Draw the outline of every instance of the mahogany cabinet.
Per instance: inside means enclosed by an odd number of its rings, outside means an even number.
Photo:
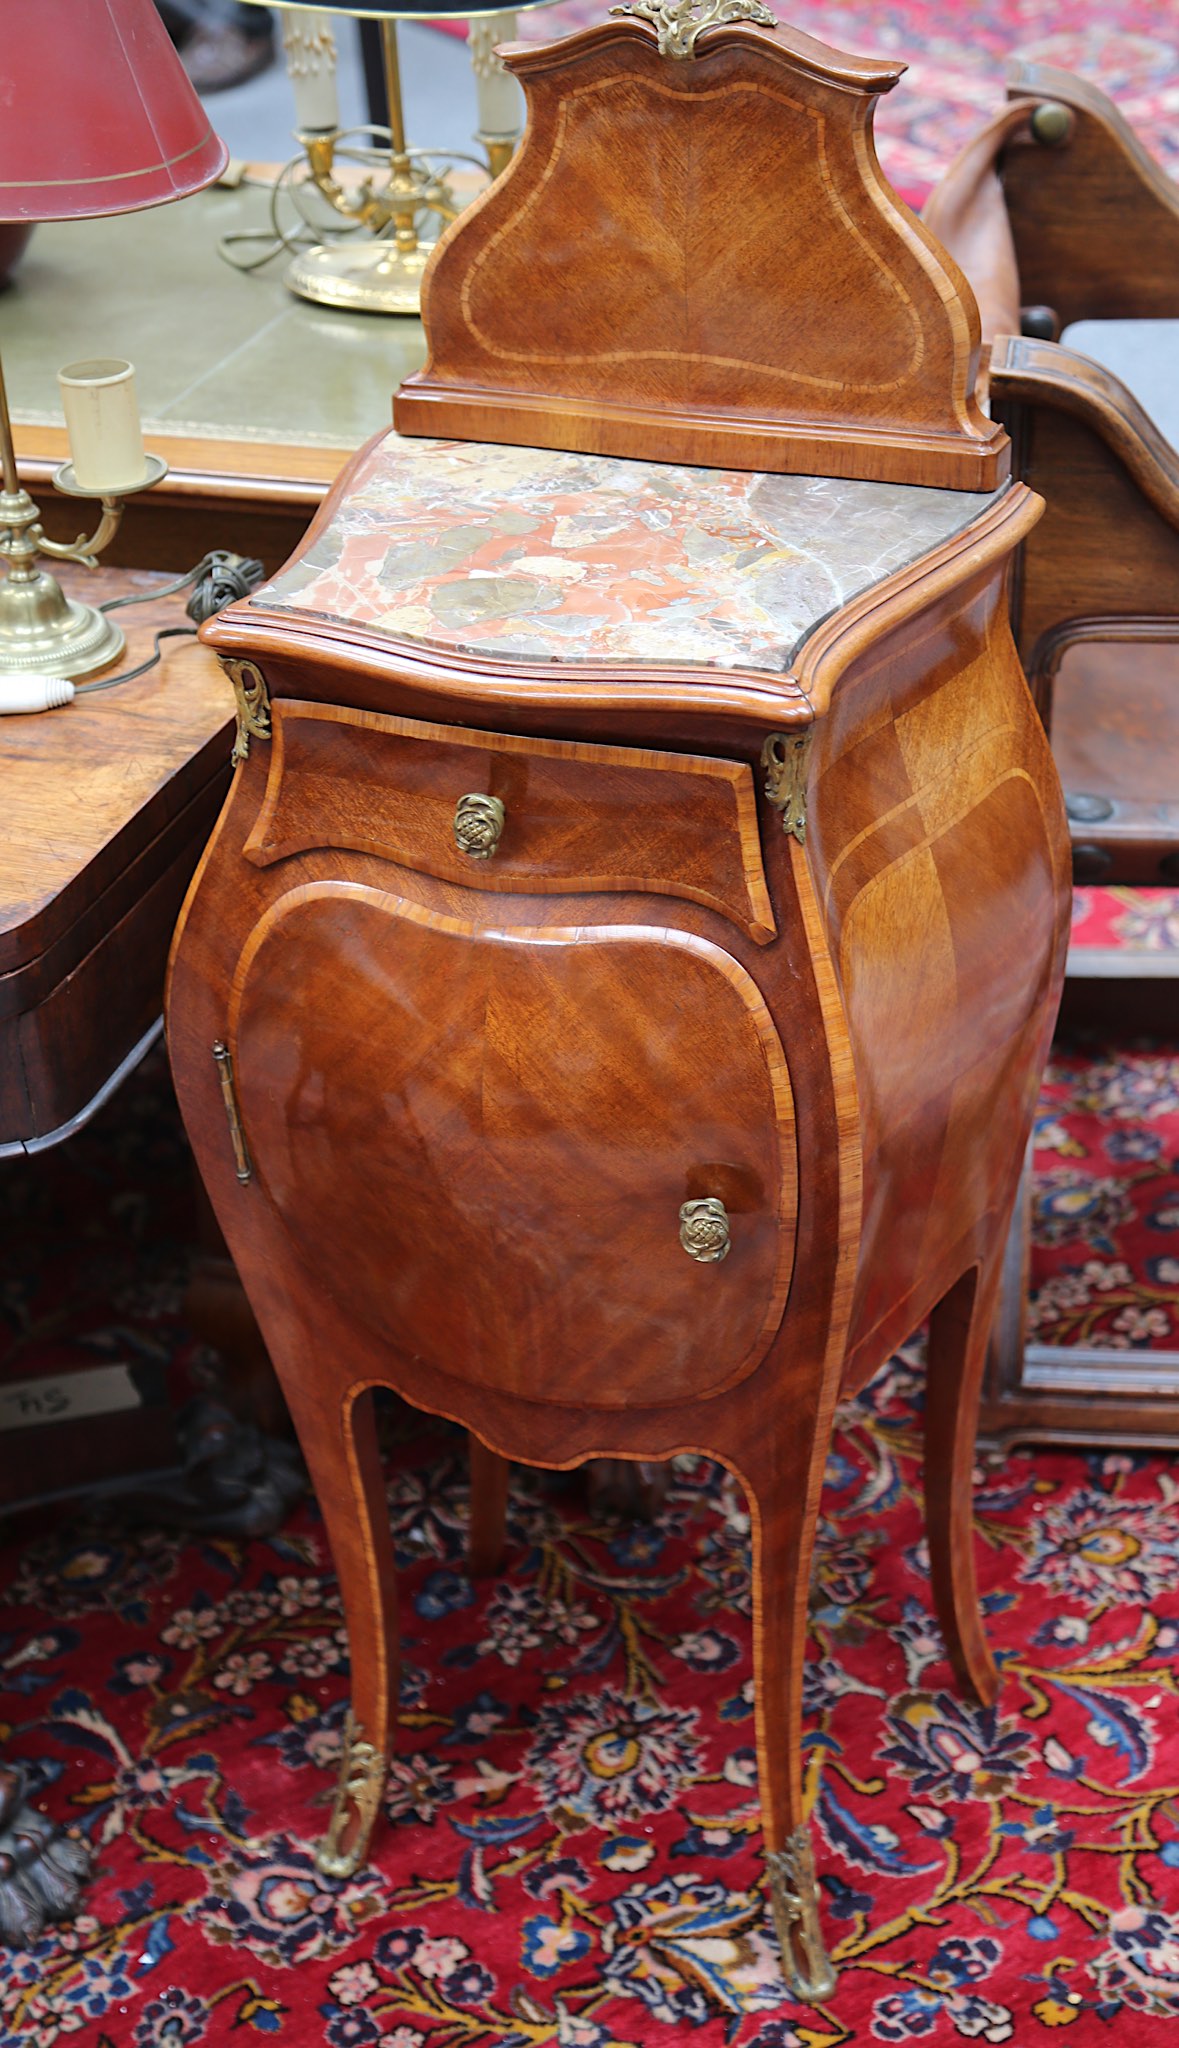
[[[931,1315],[927,1481],[933,1589],[955,1670],[980,1698],[998,1686],[975,1600],[970,1496],[974,1419],[994,1287],[1063,972],[1069,857],[1057,781],[1007,626],[1007,568],[1040,503],[1004,478],[1006,442],[966,404],[979,339],[974,308],[931,240],[870,169],[870,106],[889,78],[784,30],[720,26],[676,57],[659,27],[631,19],[510,60],[529,88],[534,150],[564,133],[550,96],[580,105],[575,155],[537,185],[529,151],[445,239],[427,285],[428,383],[454,439],[380,438],[360,452],[287,569],[205,630],[236,683],[239,712],[235,783],[182,915],[169,977],[169,1036],[179,1098],[204,1179],[292,1409],[327,1523],[350,1630],[354,1693],[346,1756],[321,1868],[342,1875],[367,1855],[395,1725],[397,1596],[371,1402],[382,1385],[473,1433],[477,1559],[492,1563],[502,1529],[504,1458],[551,1466],[709,1451],[740,1476],[753,1524],[758,1759],[771,1900],[788,1973],[804,1998],[830,1994],[798,1758],[808,1575],[833,1407]],[[665,375],[666,306],[623,290],[626,237],[607,234],[615,313],[587,331],[579,395],[542,389],[543,293],[523,379],[531,445],[506,380],[485,400],[449,366],[453,310],[477,306],[480,346],[510,328],[462,279],[514,231],[566,252],[567,286],[593,302],[596,237],[561,232],[561,209],[585,190],[573,173],[656,98],[647,170],[655,187],[691,123],[702,179],[733,160],[733,108],[748,83],[794,112],[778,148],[814,154],[818,107],[838,175],[812,260],[774,288],[817,316],[840,235],[920,308],[930,342],[892,428],[864,352],[859,384],[823,390],[786,325],[751,337],[696,325],[685,357],[708,356],[708,408],[694,401],[690,360]],[[754,408],[736,348],[778,349],[777,390],[800,392],[789,429]],[[608,412],[620,307],[654,367],[635,402]],[[866,314],[887,327],[901,301],[861,280]],[[773,464],[733,466],[749,418]],[[588,361],[595,350],[605,442],[596,449]],[[707,292],[719,297],[732,251],[717,246]],[[676,231],[698,251],[690,205]],[[629,243],[646,264],[653,227]]]

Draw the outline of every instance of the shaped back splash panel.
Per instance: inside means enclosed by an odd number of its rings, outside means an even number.
[[[959,269],[883,179],[871,140],[874,104],[904,67],[846,57],[790,29],[724,22],[737,11],[773,21],[756,0],[718,0],[709,8],[648,0],[653,19],[615,19],[545,47],[511,46],[503,55],[528,97],[528,126],[521,150],[501,179],[444,234],[424,280],[422,315],[431,352],[425,369],[403,382],[393,408],[399,432],[709,465],[991,490],[1009,473],[1008,438],[974,400],[980,322]],[[703,11],[718,25],[692,27]]]

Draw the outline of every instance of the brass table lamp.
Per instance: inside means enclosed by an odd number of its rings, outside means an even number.
[[[5,118],[0,125],[0,221],[27,223],[129,212],[187,195],[210,183],[224,167],[226,157],[150,0],[6,0],[4,19]],[[42,530],[38,509],[18,480],[3,373],[0,368],[0,554],[6,570],[0,586],[0,675],[76,678],[107,666],[121,651],[124,636],[105,613],[67,597],[40,557],[93,564],[120,524],[123,497],[158,481],[166,465],[143,454],[129,364],[99,358],[62,373],[74,460],[61,467],[54,482],[69,495],[98,500],[102,508],[94,532],[70,542],[51,541]]]
[[[480,102],[479,157],[446,152],[452,161],[469,161],[496,178],[511,158],[523,124],[519,89],[494,54],[494,43],[513,38],[516,11],[552,0],[520,0],[513,11],[474,9],[463,0],[399,0],[385,6],[344,0],[272,0],[284,10],[284,44],[295,93],[299,137],[306,164],[295,163],[338,222],[367,231],[367,239],[330,240],[297,250],[284,278],[289,289],[308,300],[346,309],[417,315],[421,278],[435,239],[422,231],[427,215],[451,221],[460,210],[444,170],[435,167],[443,152],[410,147],[406,136],[396,24],[399,19],[438,20],[448,18],[470,19],[472,56]],[[336,174],[340,161],[375,162],[376,151],[349,148],[350,137],[362,131],[340,131],[335,103],[333,19],[341,14],[380,21],[384,75],[389,114],[387,167],[382,182],[343,183]]]

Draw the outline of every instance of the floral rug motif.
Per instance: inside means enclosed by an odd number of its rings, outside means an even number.
[[[515,1473],[506,1570],[473,1583],[463,1569],[467,1477],[462,1436],[391,1409],[387,1475],[405,1632],[399,1748],[369,1869],[345,1883],[320,1879],[311,1852],[327,1818],[348,1690],[347,1645],[330,1557],[310,1502],[269,1542],[198,1541],[76,1520],[10,1542],[0,1557],[0,1741],[36,1772],[40,1800],[94,1843],[97,1872],[77,1923],[0,1962],[0,2041],[16,2048],[312,2048],[663,2048],[691,2035],[704,2048],[865,2048],[871,2043],[1032,2042],[1062,2029],[1076,2048],[1115,2038],[1164,2047],[1179,2020],[1179,1484],[1168,1456],[1020,1453],[978,1478],[976,1539],[984,1601],[1005,1679],[997,1709],[973,1710],[956,1693],[932,1619],[919,1487],[920,1350],[910,1346],[840,1418],[823,1503],[808,1666],[807,1757],[826,1934],[841,1973],[835,1995],[818,2009],[797,2005],[780,1979],[764,1895],[753,1739],[748,1514],[734,1481],[706,1459],[679,1460],[665,1514],[654,1527],[594,1523],[575,1477]],[[159,1063],[143,1068],[91,1130],[57,1155],[4,1167],[0,1188],[7,1251],[1,1295],[9,1368],[166,1351],[191,1383],[210,1371],[180,1320],[188,1216],[184,1156]],[[1161,1232],[1179,1144],[1179,1057],[1058,1053],[1045,1100],[1049,1243],[1036,1253],[1041,1319],[1068,1265],[1093,1297],[1056,1315],[1105,1318],[1129,1346],[1158,1343],[1176,1293]],[[1059,1200],[1059,1167],[1123,1187],[1091,1209]],[[1147,1158],[1128,1146],[1136,1131],[1163,1141]]]
[[[684,1460],[657,1528],[594,1527],[574,1490],[523,1474],[512,1495],[510,1568],[496,1584],[475,1587],[462,1569],[466,1466],[460,1437],[414,1430],[395,1448],[389,1485],[406,1629],[399,1752],[370,1869],[345,1883],[318,1878],[310,1850],[324,1825],[347,1693],[347,1645],[320,1527],[309,1506],[273,1543],[192,1545],[83,1529],[10,1555],[2,1641],[9,1751],[35,1761],[50,1810],[88,1828],[99,1871],[80,1921],[0,1971],[4,2041],[144,2048],[249,2040],[404,2048],[672,2043],[688,2026],[707,2048],[833,2048],[848,2041],[1019,2041],[1062,2026],[1089,2043],[1120,2021],[1161,2042],[1179,2017],[1179,1747],[1174,1739],[1179,1593],[1176,1482],[1163,1459],[1017,1456],[978,1490],[984,1601],[1006,1676],[999,1710],[972,1710],[955,1695],[930,1615],[916,1464],[920,1372],[901,1358],[846,1418],[832,1458],[815,1587],[807,1732],[826,1928],[842,1976],[833,1999],[814,2011],[794,2004],[780,1978],[763,1898],[752,1720],[747,1516],[734,1482],[703,1459]]]
[[[1179,70],[1179,18],[1158,0],[989,0],[966,11],[959,0],[831,0],[774,0],[770,10],[781,20],[848,54],[905,61],[909,67],[898,86],[879,103],[876,127],[881,162],[892,183],[911,203],[919,206],[955,154],[1005,98],[1005,65],[1015,55],[1082,74],[1109,92],[1148,149],[1170,172],[1179,172],[1179,137],[1174,116]],[[609,18],[609,0],[562,0],[554,7],[539,7],[518,17],[521,40],[546,41]]]
[[[1079,950],[1120,951],[1146,955],[1179,952],[1179,890],[1156,886],[1106,886],[1074,888],[1071,945]]]
[[[1057,1046],[1036,1120],[1033,1202],[1033,1268],[1028,1331],[1039,1343],[1179,1350],[1179,1060],[1166,1050]],[[1162,888],[1103,887],[1075,890],[1072,932],[1073,948],[1137,953],[1147,958],[1179,950],[1179,891]]]

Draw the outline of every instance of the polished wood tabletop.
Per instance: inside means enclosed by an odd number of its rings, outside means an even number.
[[[159,665],[135,681],[88,695],[47,714],[0,717],[0,786],[4,797],[0,855],[0,1145],[37,1141],[79,1113],[159,1013],[168,938],[189,876],[223,795],[229,762],[233,692],[217,660],[194,640],[165,640]],[[102,569],[66,571],[62,583],[91,602],[142,591],[150,601],[120,611],[128,644],[113,673],[148,657],[156,629],[186,624],[183,596],[151,596],[167,580],[159,575]]]

